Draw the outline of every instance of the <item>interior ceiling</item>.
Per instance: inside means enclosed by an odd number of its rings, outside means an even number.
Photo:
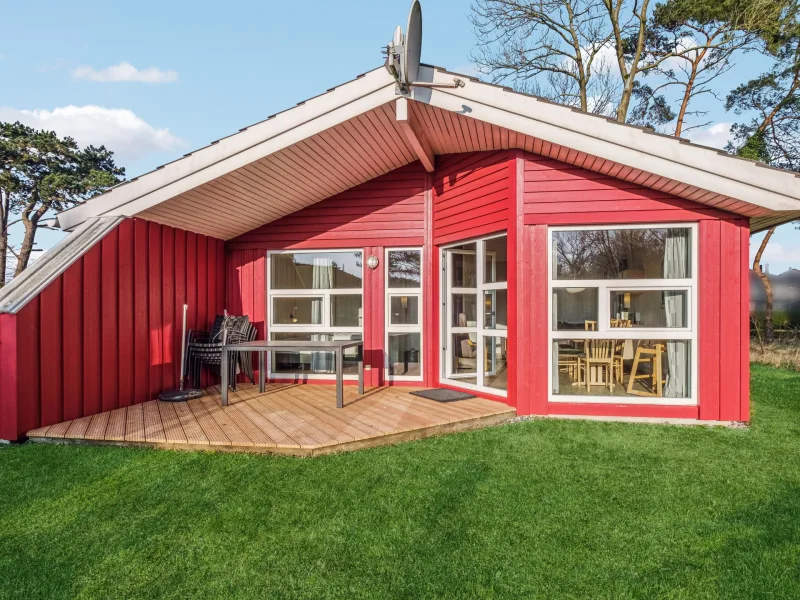
[[[395,103],[391,102],[315,135],[262,159],[152,207],[136,216],[223,239],[230,239],[412,162],[417,159],[396,122]],[[517,148],[609,175],[704,204],[750,217],[753,230],[763,229],[775,222],[784,222],[800,215],[769,215],[769,210],[610,161],[599,158],[461,115],[416,102],[409,102],[412,113],[436,155]]]

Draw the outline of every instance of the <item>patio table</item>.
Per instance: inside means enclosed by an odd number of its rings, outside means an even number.
[[[311,341],[271,341],[265,340],[223,345],[221,365],[227,365],[231,352],[257,352],[259,356],[259,392],[264,393],[266,388],[265,383],[266,374],[265,363],[265,353],[278,351],[287,352],[334,352],[336,369],[336,408],[343,408],[343,373],[344,351],[351,348],[359,348],[358,367],[358,394],[364,394],[363,340]],[[229,370],[222,367],[221,397],[223,406],[228,405]]]

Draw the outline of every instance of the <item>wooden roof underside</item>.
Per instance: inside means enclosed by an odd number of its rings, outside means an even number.
[[[232,238],[417,160],[416,155],[398,126],[395,103],[389,102],[268,156],[174,197],[135,215],[142,218],[224,239]],[[507,149],[520,149],[648,187],[751,218],[755,229],[788,220],[788,214],[776,215],[769,210],[610,161],[419,102],[409,102],[410,110],[435,155]]]

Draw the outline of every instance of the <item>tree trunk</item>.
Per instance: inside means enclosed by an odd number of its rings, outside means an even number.
[[[33,248],[35,236],[38,226],[38,222],[31,219],[23,219],[23,223],[25,228],[25,232],[18,259],[15,272],[15,277],[20,275],[27,267]]]
[[[6,281],[8,264],[7,264],[9,236],[8,235],[8,225],[10,214],[10,200],[9,195],[4,189],[0,189],[0,289],[4,286]]]
[[[692,63],[692,67],[691,74],[686,84],[685,91],[677,117],[676,128],[674,134],[675,137],[680,137],[681,135],[688,107],[692,94],[697,75],[697,71],[699,66],[699,62],[703,58],[704,52],[698,60]]]
[[[3,228],[0,232],[0,289],[4,287],[6,280],[7,258],[8,250],[7,251],[8,238],[7,231]]]
[[[753,269],[761,279],[765,289],[766,295],[766,301],[764,323],[764,338],[767,343],[774,342],[773,311],[773,294],[771,284],[766,274],[762,271],[760,263],[763,253],[770,239],[776,230],[776,226],[772,226],[768,231],[761,243],[758,251],[756,254],[753,265]]]

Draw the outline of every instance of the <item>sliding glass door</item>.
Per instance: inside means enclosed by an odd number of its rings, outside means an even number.
[[[443,302],[443,377],[446,382],[463,387],[479,389],[505,396],[507,381],[507,236],[503,234],[443,248],[442,260]]]

